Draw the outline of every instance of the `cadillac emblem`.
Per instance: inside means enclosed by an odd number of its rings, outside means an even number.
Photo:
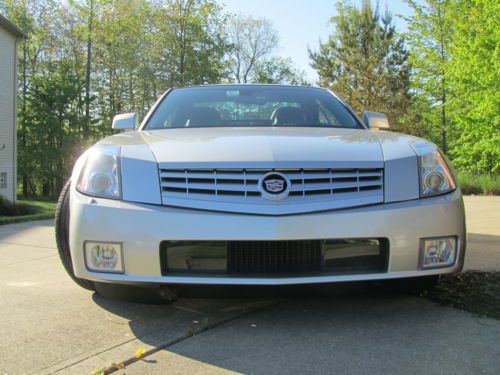
[[[291,183],[289,178],[283,174],[279,172],[269,172],[263,176],[259,181],[259,189],[261,193],[262,197],[271,200],[280,200],[288,197],[291,187]]]

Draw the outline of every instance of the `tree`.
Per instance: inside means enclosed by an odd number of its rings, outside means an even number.
[[[9,0],[3,0],[0,7],[10,19],[20,26],[27,36],[23,41],[19,57],[22,81],[21,88],[21,104],[19,113],[18,146],[18,175],[22,182],[22,189],[23,195],[35,194],[36,184],[35,176],[37,169],[43,168],[34,155],[33,150],[37,145],[36,133],[33,128],[31,120],[33,113],[30,112],[31,98],[30,92],[35,78],[42,75],[49,77],[54,67],[53,61],[60,55],[61,47],[64,43],[58,31],[62,30],[62,21],[57,2],[53,0],[25,0],[21,1]],[[52,157],[56,158],[60,156],[55,152]]]
[[[75,160],[74,147],[80,142],[77,135],[79,122],[84,122],[85,118],[79,114],[80,94],[84,89],[85,80],[75,74],[72,61],[63,59],[52,63],[50,76],[40,75],[33,78],[28,95],[28,110],[31,138],[31,162],[34,167],[31,171],[30,178],[40,183],[41,194],[52,199],[56,199],[66,180],[67,171],[71,168]]]
[[[450,58],[448,70],[448,82],[452,89],[448,100],[454,131],[450,153],[456,166],[463,170],[475,173],[500,173],[500,33],[499,29],[500,21],[500,3],[495,0],[476,0],[472,1],[456,0],[450,10],[452,14],[453,40],[450,50]]]
[[[270,57],[277,47],[279,42],[278,34],[269,20],[251,17],[244,17],[240,15],[231,19],[227,32],[229,41],[232,47],[228,54],[230,65],[230,80],[240,83],[258,82],[259,76],[259,64],[262,70],[266,68],[261,65]]]
[[[181,86],[219,82],[223,75],[225,67],[221,63],[227,46],[223,34],[223,25],[226,17],[222,14],[222,8],[213,0],[168,0],[165,14],[166,19],[159,23],[160,39],[163,43],[162,52],[168,67],[169,77],[169,86]]]
[[[407,37],[411,52],[410,60],[412,65],[412,86],[420,99],[430,104],[429,110],[425,112],[425,121],[432,125],[432,129],[440,129],[440,144],[445,153],[448,148],[448,136],[449,118],[447,108],[447,101],[450,88],[450,84],[447,77],[450,57],[450,47],[452,39],[452,33],[450,5],[450,0],[426,0],[422,1],[406,0],[415,13],[411,18],[407,18],[408,24]]]
[[[18,168],[24,196],[37,195],[56,196],[62,181],[69,177],[73,160],[93,142],[113,132],[110,127],[112,116],[123,111],[136,111],[143,115],[161,93],[169,87],[220,82],[227,70],[223,56],[228,49],[223,27],[226,15],[214,0],[20,0],[0,0],[0,10],[23,29],[27,35],[20,50],[21,88],[22,94],[19,116]]]
[[[415,14],[408,19],[408,36],[413,67],[412,78],[412,85],[418,99],[414,102],[424,105],[420,109],[423,117],[430,129],[438,129],[440,133],[439,141],[443,150],[447,152],[456,166],[463,170],[475,173],[498,173],[500,169],[500,95],[500,71],[498,63],[499,59],[500,35],[498,31],[500,20],[500,4],[494,0],[429,0],[421,1],[407,0]]]
[[[94,12],[94,0],[88,0],[87,9],[88,13],[87,22],[87,43],[86,64],[85,87],[85,117],[86,121],[85,126],[83,132],[83,136],[84,140],[88,140],[89,136],[89,130],[91,121],[90,118],[90,108],[91,94],[90,90],[91,80],[92,53],[93,34]]]
[[[272,57],[258,63],[255,70],[255,81],[259,83],[276,84],[306,85],[309,85],[305,77],[305,73],[295,68],[290,58]]]
[[[352,5],[346,1],[337,3],[338,16],[332,17],[331,21],[336,29],[326,42],[320,43],[319,51],[309,51],[311,62],[311,66],[317,70],[320,85],[330,88],[345,98],[359,114],[364,110],[378,111],[387,113],[390,122],[402,131],[407,130],[412,121],[408,118],[411,99],[409,81],[410,67],[408,61],[408,53],[405,47],[403,37],[396,33],[392,20],[392,16],[387,10],[382,17],[379,13],[378,6],[373,8],[369,0],[364,0],[360,8]]]

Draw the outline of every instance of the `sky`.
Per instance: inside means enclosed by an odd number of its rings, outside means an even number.
[[[280,45],[277,52],[280,56],[292,58],[295,66],[306,73],[306,78],[314,84],[318,78],[314,70],[309,66],[308,47],[318,49],[320,39],[325,41],[333,29],[328,20],[335,15],[335,0],[220,0],[219,2],[225,5],[225,9],[229,12],[266,18],[271,20],[280,37]],[[380,8],[383,12],[386,5],[393,14],[401,14],[407,16],[411,14],[411,10],[405,2],[396,0],[380,0]],[[406,29],[404,20],[393,17],[398,30],[402,31]],[[359,4],[362,0],[353,0],[353,4]]]

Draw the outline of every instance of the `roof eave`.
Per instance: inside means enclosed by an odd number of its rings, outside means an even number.
[[[22,38],[26,37],[22,30],[18,28],[15,24],[10,21],[1,14],[0,15],[0,26],[16,37],[18,38]]]

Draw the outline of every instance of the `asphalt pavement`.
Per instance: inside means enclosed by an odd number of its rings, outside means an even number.
[[[500,374],[500,322],[440,305],[401,292],[389,291],[375,287],[347,286],[319,286],[262,292],[254,289],[193,291],[196,297],[182,298],[173,305],[143,305],[107,300],[74,284],[65,273],[57,255],[51,220],[0,226],[0,374],[90,374],[100,369],[124,363],[127,367],[117,370],[117,374],[176,374],[197,373],[220,374],[232,372],[261,374],[296,373],[335,373],[494,374]],[[466,197],[468,240],[466,269],[500,269],[500,197]],[[143,353],[141,360],[135,360],[136,350]]]

